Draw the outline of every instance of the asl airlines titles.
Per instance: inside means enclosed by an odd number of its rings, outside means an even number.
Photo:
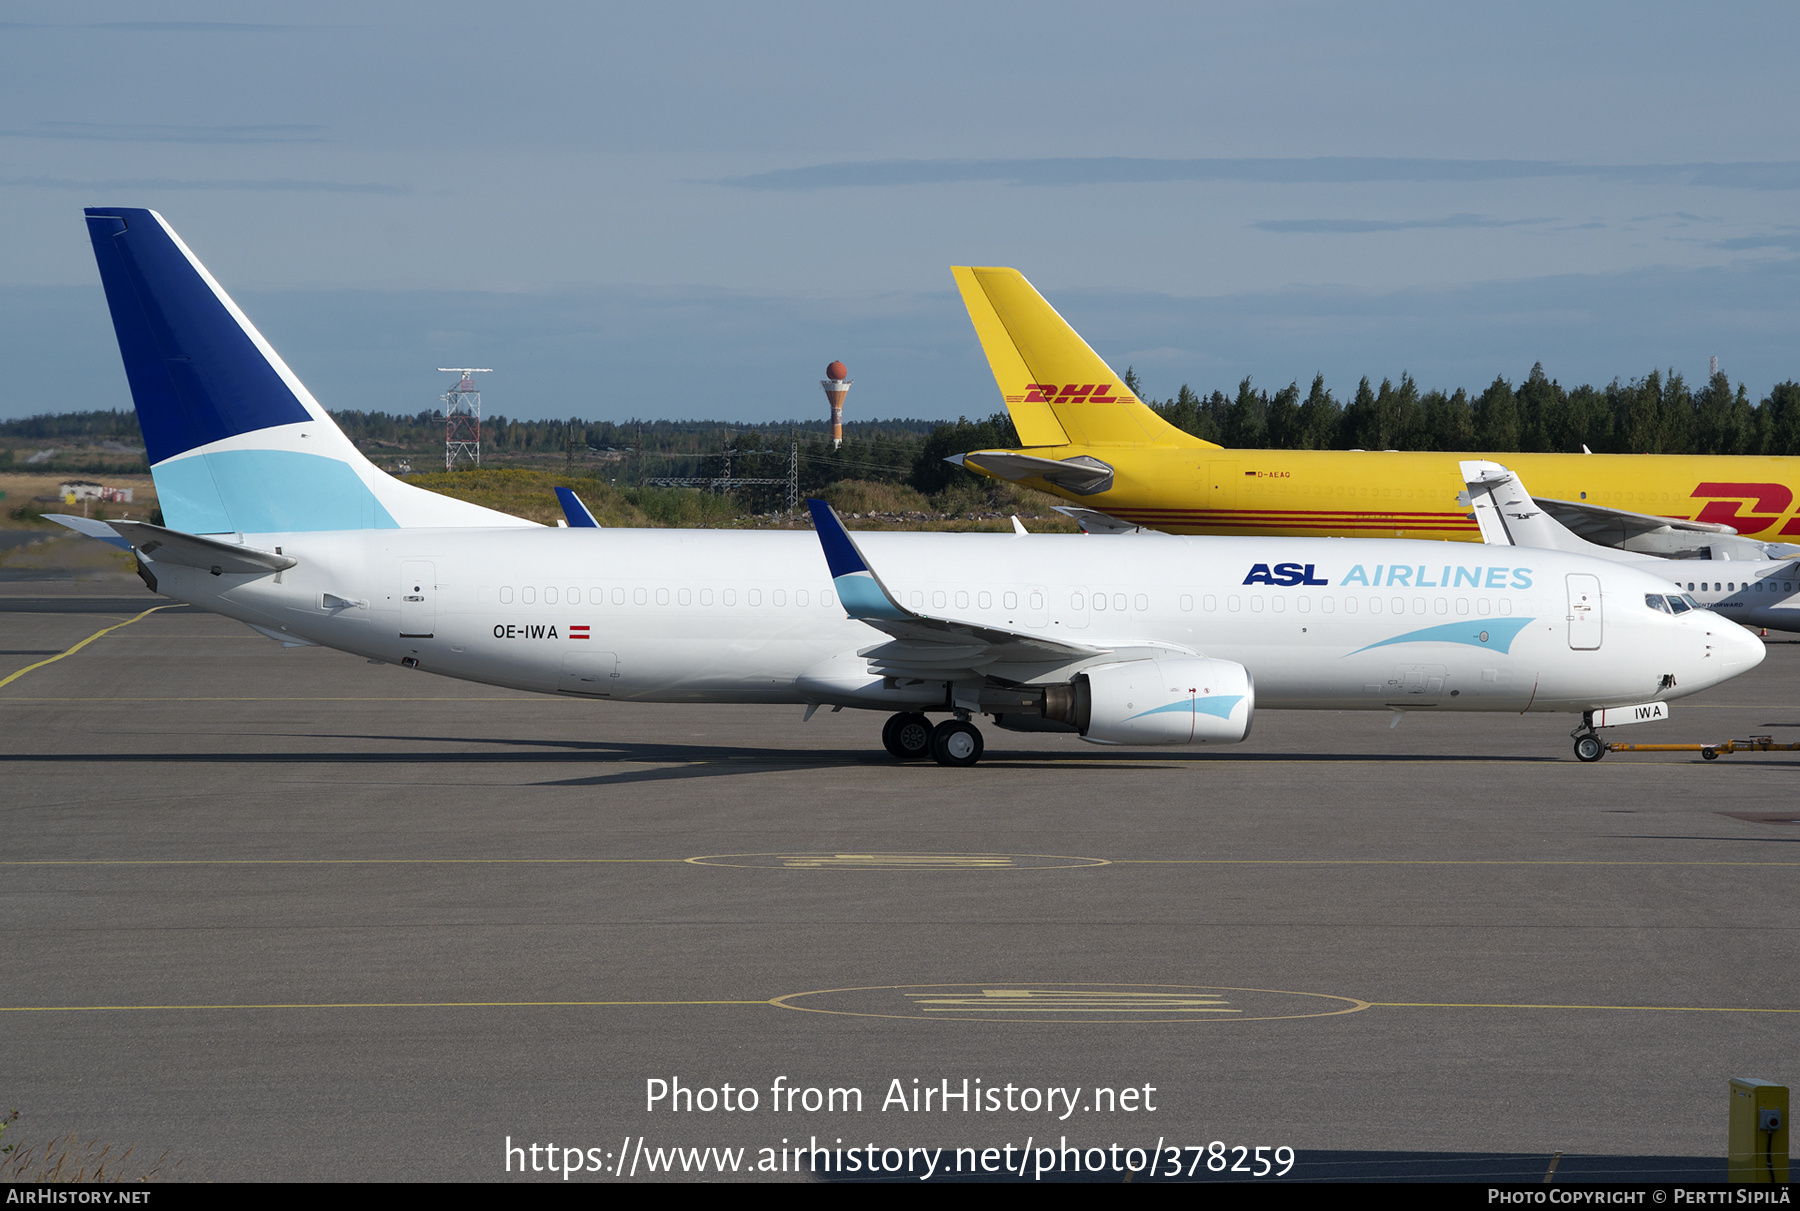
[[[1372,574],[1358,563],[1339,581],[1340,587],[1355,585],[1374,587],[1509,589],[1520,590],[1532,588],[1532,568],[1500,566],[1473,567],[1445,565],[1435,568],[1428,565],[1375,565]],[[1241,583],[1288,587],[1330,585],[1330,578],[1316,576],[1315,564],[1285,563],[1256,563]]]

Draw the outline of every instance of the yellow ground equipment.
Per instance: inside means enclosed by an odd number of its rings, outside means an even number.
[[[1734,1183],[1786,1184],[1789,1180],[1788,1087],[1757,1079],[1731,1078],[1730,1083],[1728,1181]]]

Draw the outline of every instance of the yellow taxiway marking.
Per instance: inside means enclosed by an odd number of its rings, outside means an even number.
[[[698,858],[629,857],[613,858],[364,858],[314,859],[73,859],[0,860],[0,867],[49,866],[187,866],[457,864],[677,864],[755,869],[824,869],[848,867],[852,863],[871,863],[860,869],[1069,869],[1074,867],[1034,867],[1010,865],[1015,858],[1052,857],[1048,855],[968,855],[966,861],[951,863],[943,860],[961,855],[889,855],[885,862],[882,855],[775,855],[791,864],[763,867],[714,861],[720,857],[758,857],[766,855],[709,855]],[[1110,859],[1081,858],[1083,865],[1302,866],[1415,866],[1678,867],[1781,868],[1800,866],[1800,862],[1676,860],[1669,861],[1561,860],[1450,860]]]
[[[792,998],[820,995],[804,993],[764,999],[674,1000],[574,1000],[438,1002],[285,1002],[247,1003],[32,1005],[0,1006],[0,1013],[58,1013],[62,1012],[380,1009],[554,1008],[725,1006],[757,1006],[805,1010],[836,1016],[907,1016],[803,1007],[786,1003]],[[1070,990],[1035,992],[1002,989],[964,998],[942,994],[908,993],[926,1012],[1019,1011],[1038,998],[1082,998],[1085,1004],[1069,1000],[1060,1005],[1031,1006],[1042,1012],[1120,1011],[1233,1012],[1202,994],[1183,997],[1173,994],[1139,994],[1117,991],[1085,994],[1091,1001]],[[1642,1012],[1705,1012],[1735,1014],[1800,1014],[1800,1008],[1520,1003],[1460,1003],[1370,1002],[1321,994],[1285,994],[1351,1001],[1351,1008],[1322,1014],[1282,1016],[1338,1016],[1372,1008],[1462,1008]],[[1130,1003],[1137,996],[1160,1000],[1155,1004]],[[883,988],[830,991],[893,991]]]
[[[1423,860],[1281,859],[1192,859],[1111,859],[1110,865],[1333,866],[1538,866],[1701,867],[1786,867],[1800,865],[1800,862],[1767,862],[1687,860]]]
[[[646,1007],[728,1005],[770,1005],[766,1000],[608,1001],[568,1001],[423,1002],[316,1002],[129,1005],[19,1006],[0,1006],[0,1012],[83,1012],[145,1010],[260,1010],[293,1009],[431,1008]]]
[[[228,859],[204,860],[0,860],[0,866],[215,866],[308,865],[472,864],[624,864],[687,863],[685,858],[584,858],[372,858],[368,859]]]
[[[1395,1003],[1369,1002],[1370,1007],[1463,1008],[1581,1010],[1682,1012],[1748,1013],[1763,1014],[1800,1014],[1800,1008],[1766,1008],[1687,1006],[1560,1004],[1540,1003]]]
[[[1118,991],[1012,989],[985,989],[974,994],[906,993],[907,998],[927,1012],[964,1012],[970,1010],[1016,1012],[1122,1011],[1131,1012],[1242,1013],[1216,994]]]
[[[487,697],[422,697],[405,696],[383,697],[321,696],[224,697],[220,696],[190,697],[156,696],[102,698],[89,696],[35,697],[20,696],[6,701],[35,702],[84,702],[88,703],[153,702],[479,702],[483,703],[504,702],[541,703],[548,700],[543,698]]]
[[[168,606],[157,606],[148,609],[125,621],[103,629],[78,642],[66,650],[56,655],[20,669],[0,680],[0,689],[29,672],[53,663],[73,654],[99,638],[128,625]]]

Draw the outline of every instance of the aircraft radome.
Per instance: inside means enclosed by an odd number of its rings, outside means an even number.
[[[89,209],[87,221],[163,510],[164,526],[118,521],[79,528],[134,550],[151,590],[239,620],[288,645],[323,645],[409,668],[518,689],[619,702],[780,703],[892,711],[883,739],[894,756],[972,766],[984,747],[972,718],[988,714],[1001,728],[1062,732],[1117,746],[1229,742],[1246,737],[1256,708],[1579,712],[1675,699],[1742,673],[1764,658],[1759,640],[1703,609],[1675,615],[1653,604],[1670,586],[1642,571],[1569,553],[1419,541],[1002,534],[850,533],[817,501],[817,533],[541,527],[389,478],[363,457],[161,217],[148,209]]]

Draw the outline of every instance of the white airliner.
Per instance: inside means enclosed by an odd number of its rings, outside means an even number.
[[[1711,559],[1669,558],[1593,543],[1567,527],[1557,516],[1557,508],[1534,499],[1515,473],[1494,462],[1471,460],[1460,463],[1471,506],[1486,545],[1557,550],[1630,566],[1688,590],[1679,596],[1713,610],[1716,614],[1745,626],[1800,632],[1800,562],[1793,558],[1744,558],[1745,554],[1763,550],[1765,545],[1737,541],[1737,555]]]
[[[780,703],[893,711],[882,737],[894,756],[972,766],[984,747],[971,718],[985,713],[1006,729],[1067,732],[1104,744],[1152,745],[1242,741],[1256,708],[1580,712],[1676,699],[1753,668],[1764,656],[1759,640],[1703,609],[1672,615],[1663,600],[1670,585],[1640,570],[1565,552],[1387,540],[848,533],[822,502],[812,502],[817,533],[602,529],[571,505],[572,527],[552,529],[427,492],[385,475],[363,458],[162,218],[144,209],[89,209],[87,220],[156,481],[165,524],[66,522],[135,551],[152,590],[240,620],[287,644],[318,644],[425,671],[524,690],[621,701]]]

